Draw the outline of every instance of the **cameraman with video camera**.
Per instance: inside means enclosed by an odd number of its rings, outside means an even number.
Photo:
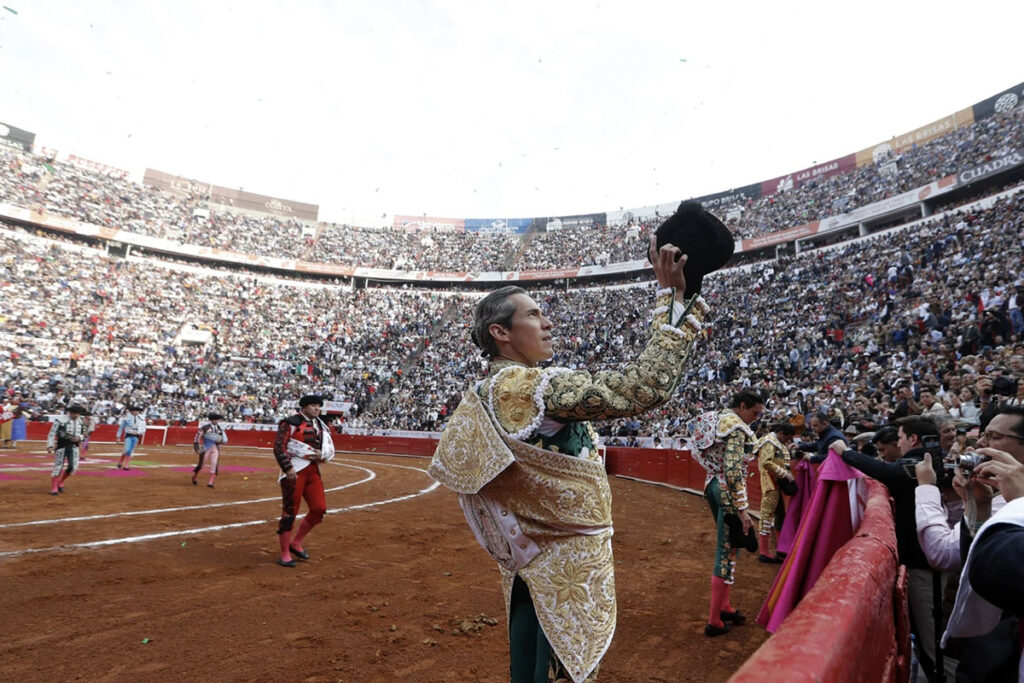
[[[844,444],[836,443],[831,446],[848,464],[885,485],[894,499],[894,518],[899,562],[908,568],[908,600],[910,609],[911,629],[919,646],[919,659],[930,680],[934,677],[936,632],[933,611],[933,572],[918,539],[915,511],[915,489],[917,485],[918,470],[914,467],[930,453],[936,456],[935,461],[941,469],[943,461],[938,426],[932,419],[921,416],[910,416],[897,420],[897,447],[901,457],[895,462],[886,462],[850,449]],[[944,473],[940,470],[932,473],[936,480]]]

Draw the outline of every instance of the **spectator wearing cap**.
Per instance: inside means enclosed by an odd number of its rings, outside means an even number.
[[[118,442],[124,442],[124,449],[116,469],[129,470],[131,458],[137,445],[142,441],[146,428],[146,421],[141,415],[142,410],[140,406],[129,405],[128,410],[129,414],[120,421],[116,438]]]
[[[307,561],[311,555],[303,549],[303,540],[312,528],[321,522],[326,511],[325,492],[319,464],[333,458],[334,449],[329,428],[320,416],[324,401],[321,396],[309,394],[300,399],[298,413],[280,421],[274,444],[274,455],[282,471],[279,477],[282,493],[282,514],[278,529],[280,549],[279,565],[291,568],[296,566],[295,557]],[[296,533],[292,535],[292,529],[303,498],[307,502],[308,511]]]
[[[56,496],[65,491],[65,482],[77,470],[80,452],[80,445],[87,435],[87,426],[84,416],[85,410],[81,405],[73,404],[67,410],[67,414],[56,419],[51,427],[47,441],[47,452],[54,455],[54,464],[51,474],[51,496]]]
[[[210,474],[207,488],[214,488],[214,482],[218,473],[219,449],[221,444],[227,443],[228,439],[226,431],[220,422],[223,417],[218,413],[212,412],[207,415],[208,421],[200,425],[194,438],[194,449],[198,455],[198,462],[193,471],[191,481],[193,486],[198,485],[197,477],[202,470],[205,460],[209,461]]]

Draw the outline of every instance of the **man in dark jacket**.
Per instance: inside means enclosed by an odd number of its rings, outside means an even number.
[[[918,540],[915,511],[916,506],[915,491],[917,483],[899,462],[886,462],[851,449],[844,443],[831,445],[846,463],[884,484],[894,499],[894,518],[899,562],[908,568],[908,597],[912,630],[920,647],[919,658],[930,680],[935,670],[935,646],[936,634],[933,613],[933,581],[932,570]],[[938,445],[940,429],[932,419],[921,416],[910,416],[896,421],[899,428],[897,444],[902,458],[920,460],[926,452],[925,441],[932,445],[933,462],[942,464],[942,455]]]
[[[846,439],[838,428],[831,424],[824,413],[818,412],[810,418],[810,426],[818,437],[816,441],[801,444],[796,448],[800,451],[816,453],[808,458],[813,463],[820,463],[824,461],[831,446],[838,440],[847,446]]]

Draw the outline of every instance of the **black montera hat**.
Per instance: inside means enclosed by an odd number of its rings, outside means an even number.
[[[223,419],[223,417],[220,413],[212,412],[207,415],[208,420],[218,420]]]
[[[321,396],[313,394],[309,394],[304,396],[300,398],[299,403],[299,407],[305,407],[312,404],[321,405],[322,407],[324,400]]]
[[[664,245],[669,243],[679,248],[681,252],[689,255],[684,269],[687,289],[686,296],[692,296],[701,293],[703,276],[724,266],[733,254],[735,245],[733,236],[721,220],[703,208],[699,202],[691,200],[681,203],[677,211],[664,222],[656,231],[656,248],[660,249]]]
[[[79,415],[83,415],[87,413],[86,409],[82,405],[78,404],[71,404],[67,409],[67,413],[74,413]]]

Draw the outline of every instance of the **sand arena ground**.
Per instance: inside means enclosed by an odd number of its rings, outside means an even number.
[[[0,627],[0,680],[35,681],[507,681],[507,635],[496,567],[472,539],[453,494],[435,486],[425,473],[426,459],[342,452],[323,469],[329,513],[306,541],[312,559],[291,570],[277,566],[276,522],[280,509],[276,464],[268,450],[225,447],[215,489],[189,484],[195,454],[183,447],[140,447],[129,471],[116,470],[117,444],[94,444],[62,496],[48,496],[51,461],[41,443],[22,442],[16,451],[0,451]],[[672,489],[613,477],[618,628],[598,679],[603,682],[678,681],[723,681],[768,637],[752,622],[712,641],[703,636],[712,553],[713,525],[702,498]],[[777,568],[742,555],[733,604],[749,615],[756,614]]]

